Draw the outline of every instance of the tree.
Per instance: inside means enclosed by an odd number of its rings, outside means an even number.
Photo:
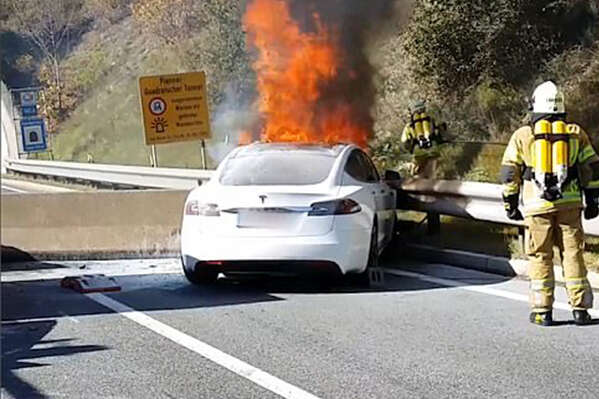
[[[51,65],[54,83],[57,89],[56,98],[58,109],[62,109],[62,78],[60,62],[70,44],[71,36],[79,31],[84,20],[82,9],[82,1],[78,0],[5,0],[10,13],[6,25],[15,32],[31,41],[41,52]]]
[[[133,0],[85,0],[85,7],[90,17],[99,22],[103,22],[114,23],[130,15],[131,13],[131,5]]]
[[[132,7],[132,11],[134,19],[144,31],[154,34],[168,44],[174,44],[190,37],[192,32],[196,29],[194,0],[137,0]]]
[[[448,93],[461,94],[488,78],[519,86],[524,84],[542,68],[545,63],[570,46],[580,44],[589,28],[593,23],[592,0],[499,0],[491,2],[484,0],[417,0],[414,14],[406,35],[404,45],[416,72],[423,80],[432,81],[438,84],[440,89]]]

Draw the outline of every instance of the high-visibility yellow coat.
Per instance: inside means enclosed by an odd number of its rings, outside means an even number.
[[[534,174],[534,145],[535,139],[531,126],[525,126],[514,132],[505,151],[502,162],[501,175],[501,181],[503,185],[503,193],[505,197],[519,195],[522,186],[522,193],[523,209],[525,216],[531,216],[549,213],[564,209],[582,209],[582,189],[599,189],[599,157],[591,145],[588,135],[579,125],[570,123],[566,126],[570,137],[568,144],[569,152],[569,177],[562,190],[563,197],[552,202],[542,198],[542,193],[533,180]]]

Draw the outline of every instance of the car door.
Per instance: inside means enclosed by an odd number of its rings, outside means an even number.
[[[379,231],[384,235],[380,239],[386,243],[391,241],[395,227],[396,211],[395,207],[396,201],[396,192],[382,180],[372,160],[367,154],[363,153],[364,161],[370,169],[369,175],[376,176],[375,190],[377,194],[375,196],[379,210]]]
[[[392,190],[384,183],[382,182],[379,174],[374,164],[367,154],[361,151],[360,151],[358,156],[359,156],[364,169],[366,173],[366,179],[370,186],[370,190],[375,202],[378,223],[379,243],[379,248],[382,248],[388,241],[391,236],[392,226],[392,215],[389,208],[389,196],[393,194]]]
[[[374,190],[373,182],[369,182],[368,174],[359,151],[358,149],[353,149],[349,155],[344,168],[344,173],[349,179],[344,179],[344,185],[355,187],[359,187],[359,189],[352,192],[351,197],[362,205],[367,207],[372,213],[373,218],[377,213],[377,208],[373,194]]]
[[[383,198],[385,193],[381,192],[380,181],[378,173],[364,152],[358,149],[354,149],[349,156],[346,164],[345,171],[350,177],[363,188],[354,194],[359,203],[367,205],[377,217],[378,239],[379,248],[382,248],[386,236],[385,227],[385,218]]]

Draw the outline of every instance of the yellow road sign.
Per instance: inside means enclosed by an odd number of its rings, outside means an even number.
[[[142,110],[145,133],[145,141],[147,145],[206,139],[211,136],[206,94],[205,72],[193,72],[180,74],[140,77],[139,84]]]

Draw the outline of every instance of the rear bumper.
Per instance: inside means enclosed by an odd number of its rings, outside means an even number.
[[[226,272],[228,267],[230,271],[243,272],[276,272],[290,270],[298,272],[305,270],[323,268],[330,268],[330,264],[335,264],[342,274],[363,271],[367,263],[370,240],[370,231],[366,229],[334,230],[325,235],[304,237],[238,237],[212,236],[204,234],[191,234],[184,229],[181,239],[181,250],[185,267],[191,271],[199,261],[201,267],[213,267]],[[222,265],[213,263],[222,261]]]
[[[251,274],[282,275],[282,276],[293,275],[338,275],[341,271],[337,264],[329,261],[318,261],[314,260],[304,261],[274,261],[270,260],[252,261],[232,261],[210,262],[201,261],[190,256],[185,256],[183,262],[190,270],[195,266],[198,270],[213,271],[219,273],[238,274],[236,275]]]

